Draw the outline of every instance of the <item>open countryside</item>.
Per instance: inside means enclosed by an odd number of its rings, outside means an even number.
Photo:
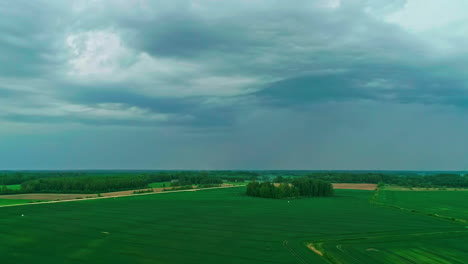
[[[427,191],[410,190],[423,186],[437,178],[448,186],[453,185],[453,179],[466,180],[465,176],[445,175],[430,176],[344,173],[250,172],[209,172],[194,172],[130,173],[118,176],[129,180],[129,187],[134,184],[131,179],[148,179],[148,191],[152,187],[167,188],[149,192],[121,191],[112,196],[102,193],[64,194],[56,190],[52,193],[38,193],[8,194],[0,196],[1,215],[0,224],[0,253],[8,263],[29,263],[39,256],[48,263],[98,263],[110,260],[115,263],[302,263],[466,263],[468,256],[465,246],[468,241],[466,190],[461,185],[456,192],[440,187]],[[248,188],[254,183],[279,191],[287,185],[290,189],[301,184],[326,184],[325,178],[333,181],[333,195],[318,197],[302,194],[297,197],[273,198],[263,198],[248,195]],[[31,186],[26,182],[50,178],[56,179],[42,183],[75,182],[78,189],[81,176],[88,181],[95,176],[95,183],[103,182],[102,177],[116,178],[116,173],[110,172],[104,175],[88,173],[84,175],[34,173],[30,174],[4,173],[3,181],[25,180],[20,186]],[[394,188],[397,181],[414,183],[413,187]],[[55,244],[54,248],[37,243],[44,240]],[[345,183],[351,177],[364,183]],[[15,199],[22,194],[24,199]],[[420,182],[414,185],[416,177]]]
[[[22,0],[0,0],[0,264],[468,264],[468,0]]]

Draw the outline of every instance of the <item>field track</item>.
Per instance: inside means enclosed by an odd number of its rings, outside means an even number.
[[[303,264],[307,264],[308,262],[299,254],[291,247],[289,245],[289,241],[285,240],[284,242],[283,240],[283,246],[296,258],[299,262]]]

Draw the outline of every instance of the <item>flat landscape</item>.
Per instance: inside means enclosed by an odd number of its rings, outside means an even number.
[[[3,0],[0,5],[0,264],[468,264],[468,43],[468,0],[273,0]]]
[[[250,197],[245,195],[245,186],[189,192],[159,193],[152,195],[138,195],[125,197],[78,201],[71,203],[41,204],[0,208],[0,253],[3,263],[35,263],[40,257],[41,263],[318,263],[467,263],[468,255],[464,247],[468,242],[468,229],[462,223],[374,204],[370,202],[375,191],[357,190],[336,190],[335,196],[307,199],[281,200]],[[323,256],[307,247],[311,243]]]
[[[468,191],[446,191],[442,190],[438,191],[403,191],[385,190],[385,189],[379,193],[378,202],[384,204],[398,207],[435,216],[439,216],[449,218],[455,218],[463,222],[468,222],[468,207],[467,203],[468,199]]]

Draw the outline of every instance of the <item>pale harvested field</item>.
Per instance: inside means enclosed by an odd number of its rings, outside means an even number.
[[[101,194],[102,197],[109,197],[122,196],[126,196],[134,194],[135,191],[141,191],[150,190],[151,188],[145,188],[146,189],[131,190],[114,192],[102,193]],[[168,188],[152,188],[154,193],[155,192],[161,192],[165,189],[168,190],[172,188],[170,187],[166,187]]]
[[[346,189],[365,190],[376,190],[377,188],[377,184],[369,184],[351,183],[334,183],[332,184],[334,189]],[[275,183],[273,184],[277,187],[281,184],[277,183]],[[291,183],[290,186],[292,186]]]
[[[387,185],[383,188],[386,190],[397,191],[468,191],[468,188],[444,188],[440,187],[434,188],[412,187],[406,187],[391,185]]]
[[[365,190],[376,190],[377,188],[377,184],[370,184],[352,183],[333,183],[334,190],[335,189],[346,189]]]

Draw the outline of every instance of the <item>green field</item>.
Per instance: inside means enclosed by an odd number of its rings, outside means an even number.
[[[158,188],[171,187],[171,182],[153,182],[155,183],[150,183],[148,186],[151,188]]]
[[[373,191],[336,190],[336,197],[292,200],[281,200],[246,197],[244,187],[206,190],[94,200],[0,208],[0,253],[3,263],[33,263],[39,260],[43,263],[318,263],[329,263],[307,248],[304,243],[320,241],[327,253],[337,259],[343,259],[343,263],[375,263],[370,256],[381,251],[366,251],[372,247],[385,248],[395,260],[393,253],[413,257],[417,249],[440,253],[439,259],[458,261],[449,263],[468,263],[468,254],[459,249],[468,243],[467,228],[459,223],[368,203]],[[445,263],[436,261],[432,256],[429,262],[382,262],[387,263]],[[439,236],[438,239],[427,239],[421,240],[422,236]]]
[[[19,199],[0,199],[0,206],[12,205],[17,204],[22,204],[29,203],[33,202],[33,200]],[[0,210],[0,214],[1,216],[1,212]]]
[[[384,189],[378,196],[378,202],[385,204],[413,210],[423,213],[437,215],[451,218],[452,217],[463,220],[468,221],[468,191],[393,191]]]
[[[325,243],[323,247],[328,254],[331,254],[336,263],[359,264],[364,263],[385,264],[390,263],[409,264],[414,263],[429,264],[433,263],[442,264],[462,264],[467,263],[468,258],[468,254],[466,250],[467,233],[462,231],[454,231],[450,233],[438,233],[436,232],[424,234],[400,235],[388,235],[384,237],[370,237],[365,239],[361,238],[357,239],[337,241]]]
[[[17,184],[13,185],[6,185],[7,188],[11,190],[19,190],[21,189],[21,185],[20,184]]]

